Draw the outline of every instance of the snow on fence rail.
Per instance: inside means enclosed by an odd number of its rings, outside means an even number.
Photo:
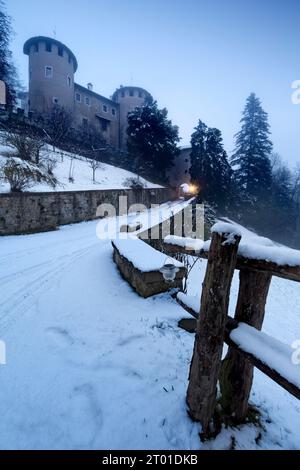
[[[238,249],[235,269],[241,270],[251,270],[268,273],[275,276],[294,281],[300,282],[300,251],[281,246],[274,246],[262,245],[258,243],[243,243],[241,239]],[[175,253],[180,253],[205,259],[207,260],[211,242],[194,239],[185,239],[184,237],[168,236],[164,240],[163,245],[164,251],[170,254]]]
[[[297,398],[300,399],[300,366],[292,361],[292,357],[295,352],[290,346],[244,323],[238,323],[232,317],[227,317],[225,328],[224,342],[229,346],[236,350],[254,366],[256,367]],[[176,298],[178,304],[187,312],[195,318],[191,319],[185,319],[180,322],[180,326],[190,332],[196,332],[196,321],[199,316],[200,299],[195,296],[189,296],[179,291]]]
[[[217,223],[212,229],[212,239],[208,242],[186,240],[171,236],[164,238],[163,249],[168,254],[181,253],[208,259],[207,267],[201,295],[201,302],[196,298],[191,298],[182,293],[177,296],[178,303],[186,310],[197,318],[194,350],[190,370],[187,400],[190,416],[202,424],[202,438],[216,434],[216,425],[215,417],[217,398],[217,383],[219,382],[221,395],[220,402],[224,413],[237,423],[245,422],[248,412],[248,402],[253,380],[253,367],[255,366],[300,400],[300,365],[295,365],[292,360],[293,350],[287,346],[261,332],[265,311],[265,307],[271,281],[273,275],[295,281],[300,281],[300,252],[285,247],[275,246],[267,239],[262,239],[261,243],[243,243],[242,235],[236,227],[230,224]],[[234,269],[240,269],[240,285],[234,319],[228,317],[229,296]],[[223,341],[230,345],[226,356],[222,362]]]

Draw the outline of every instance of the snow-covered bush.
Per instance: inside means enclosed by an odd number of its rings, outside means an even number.
[[[54,188],[56,186],[57,182],[56,178],[48,173],[46,168],[41,165],[37,165],[27,161],[25,161],[15,157],[9,157],[6,161],[0,168],[0,179],[2,179],[10,185],[11,192],[21,192],[29,188],[34,184],[43,182],[53,187]]]
[[[25,134],[21,134],[8,131],[6,131],[0,135],[0,142],[11,149],[11,156],[19,158],[26,161],[34,162],[38,163],[40,159],[40,154],[45,144],[43,140],[37,137],[32,137]]]
[[[134,177],[130,177],[124,180],[124,186],[133,189],[143,189],[145,186],[143,182],[138,178]]]

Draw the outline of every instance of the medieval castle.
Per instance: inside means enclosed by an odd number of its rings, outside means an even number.
[[[24,45],[23,52],[29,56],[29,92],[23,95],[23,108],[35,114],[47,115],[54,105],[58,105],[73,113],[74,127],[79,128],[91,124],[97,129],[107,144],[115,148],[126,149],[126,133],[128,112],[145,103],[146,98],[151,97],[150,93],[142,88],[133,86],[123,86],[116,90],[110,99],[103,96],[93,91],[93,86],[90,82],[86,88],[76,83],[74,78],[78,65],[75,55],[68,47],[55,39],[41,36],[28,39]]]
[[[32,115],[47,117],[55,104],[72,113],[73,119],[72,127],[76,130],[91,125],[98,130],[105,143],[113,148],[127,151],[127,128],[128,124],[127,117],[129,112],[137,107],[144,105],[147,99],[151,98],[150,93],[142,88],[134,86],[120,86],[109,99],[95,92],[91,83],[84,87],[76,83],[74,77],[78,67],[78,62],[73,52],[64,44],[53,38],[38,36],[25,41],[23,52],[29,56],[29,91],[19,93],[20,106],[26,114],[31,113]],[[181,147],[181,152],[174,165],[169,171],[169,180],[171,184],[176,185],[190,180],[189,170],[190,164],[190,147]],[[1,98],[1,86],[0,88],[0,100]]]

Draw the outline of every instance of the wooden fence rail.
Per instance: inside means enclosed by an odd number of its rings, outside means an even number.
[[[232,339],[231,333],[243,322],[256,330],[261,330],[264,318],[266,303],[272,276],[300,282],[300,266],[280,266],[273,262],[247,258],[238,253],[240,238],[233,225],[231,234],[227,224],[225,232],[213,232],[209,251],[194,251],[172,243],[163,242],[163,251],[171,255],[177,253],[200,257],[208,260],[207,268],[202,290],[200,312],[195,312],[181,300],[177,300],[181,306],[197,319],[195,328],[196,332],[193,355],[191,363],[187,396],[187,402],[190,416],[202,424],[202,437],[210,437],[214,431],[214,416],[216,407],[217,385],[219,380],[221,396],[220,402],[224,414],[233,418],[236,423],[245,422],[248,412],[248,402],[253,381],[253,368],[256,367],[300,400],[300,389],[297,385],[298,379],[294,383],[280,371],[265,363],[260,356],[247,352]],[[230,290],[234,269],[240,269],[240,286],[234,319],[228,317],[228,309]],[[228,353],[222,362],[221,358],[224,341],[229,345]]]
[[[248,270],[269,273],[270,275],[298,282],[300,282],[300,266],[279,265],[273,262],[260,259],[253,259],[242,256],[238,254],[236,261],[235,269],[242,270]],[[164,242],[162,242],[162,248],[166,253],[171,255],[178,253],[192,256],[197,257],[204,259],[208,259],[208,251],[201,250],[199,251],[195,251],[191,249],[186,249],[181,246]]]
[[[237,343],[233,341],[230,335],[234,329],[235,329],[240,325],[231,317],[227,317],[225,328],[224,342],[238,353],[243,359],[248,361],[253,366],[257,368],[283,388],[298,399],[300,400],[300,388],[293,383],[276,370],[270,367],[265,363],[254,355],[243,350]],[[178,302],[186,311],[194,316],[194,319],[186,319],[180,320],[179,325],[184,329],[190,332],[196,332],[196,318],[198,315],[188,307],[181,302]]]

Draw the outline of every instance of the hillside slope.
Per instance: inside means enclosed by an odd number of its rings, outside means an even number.
[[[46,152],[48,156],[56,162],[54,173],[59,182],[54,191],[70,191],[89,190],[114,189],[123,189],[131,187],[128,179],[137,177],[138,176],[134,173],[102,162],[96,171],[95,182],[93,182],[93,174],[89,159],[74,154],[63,152],[63,154],[58,150],[54,152],[49,146]],[[37,192],[42,192],[53,191],[50,186],[43,184],[37,184],[28,188],[28,191]],[[0,146],[0,165],[4,164],[7,158],[6,153],[12,150],[7,147]],[[161,187],[142,178],[139,179],[145,188],[156,188]],[[0,180],[0,193],[9,192],[9,185]],[[69,174],[73,177],[74,182],[69,182]]]

